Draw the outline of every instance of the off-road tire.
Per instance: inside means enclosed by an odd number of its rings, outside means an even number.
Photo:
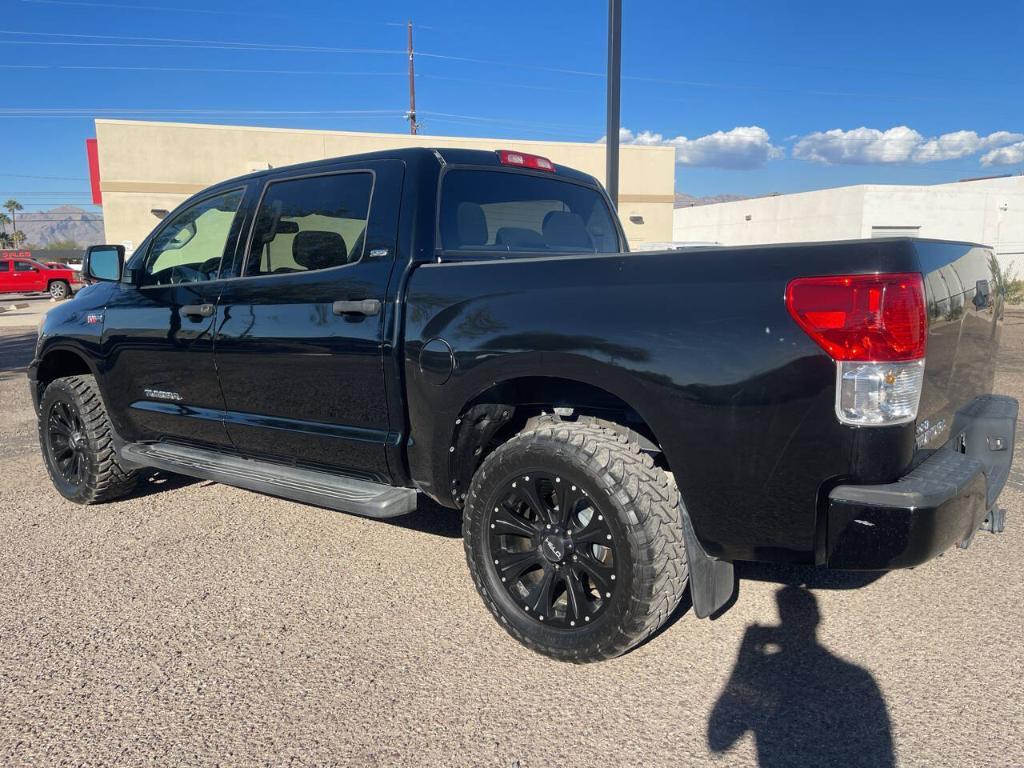
[[[111,501],[130,493],[136,485],[137,471],[122,466],[114,446],[114,434],[95,378],[90,375],[78,375],[55,380],[46,387],[40,405],[38,417],[38,432],[45,465],[55,488],[62,496],[78,504],[91,504]],[[57,403],[62,403],[77,412],[82,424],[84,471],[81,483],[70,482],[63,477],[56,463],[48,434],[48,421]]]
[[[54,300],[61,301],[69,297],[71,293],[69,284],[62,280],[55,280],[50,283],[48,287],[48,291]]]
[[[584,417],[572,422],[544,416],[488,455],[473,477],[464,509],[464,544],[469,569],[486,606],[507,632],[528,648],[556,659],[578,663],[598,661],[618,656],[647,639],[666,621],[680,602],[688,577],[679,495],[673,480],[644,452],[634,438],[606,422]],[[616,592],[607,610],[588,626],[560,630],[539,621],[515,601],[501,581],[489,547],[488,514],[510,482],[528,471],[546,470],[580,484],[620,541],[614,555],[624,561]]]

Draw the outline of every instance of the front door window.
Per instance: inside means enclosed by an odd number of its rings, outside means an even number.
[[[142,285],[168,285],[208,281],[218,277],[229,235],[245,190],[231,190],[205,199],[178,213],[158,233],[148,251],[143,266]]]

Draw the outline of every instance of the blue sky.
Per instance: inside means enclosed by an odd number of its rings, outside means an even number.
[[[93,135],[92,117],[107,116],[296,127],[405,132],[407,93],[404,21],[416,24],[417,102],[424,133],[593,141],[604,135],[605,1],[507,2],[266,0],[8,0],[0,5],[0,69],[5,97],[0,108],[0,197],[18,196],[33,211],[53,202],[86,203],[88,192],[84,139]],[[786,192],[858,183],[929,183],[1024,170],[1024,46],[1024,1],[1007,0],[979,3],[921,2],[688,2],[624,0],[622,122],[625,139],[677,147],[676,190],[693,194]]]

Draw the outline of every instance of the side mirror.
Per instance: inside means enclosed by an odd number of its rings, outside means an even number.
[[[121,279],[124,264],[125,248],[121,245],[97,245],[88,247],[83,260],[82,272],[90,281],[117,281]]]

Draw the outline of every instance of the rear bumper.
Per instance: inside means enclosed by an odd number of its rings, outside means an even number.
[[[905,476],[892,484],[864,486],[842,485],[830,492],[827,522],[827,565],[833,569],[884,570],[920,565],[953,545],[969,541],[992,510],[1007,479],[1013,455],[1018,404],[1014,398],[993,395],[978,398],[956,414],[947,445],[935,451]],[[966,452],[960,453],[958,447],[965,444]]]

